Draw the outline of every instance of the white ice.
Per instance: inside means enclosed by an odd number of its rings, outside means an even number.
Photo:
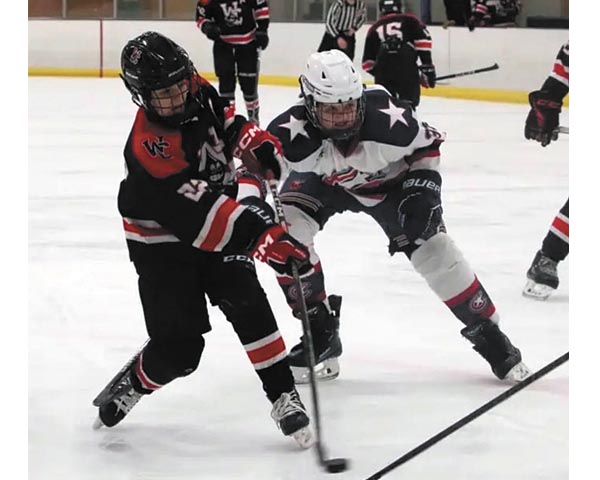
[[[213,327],[198,371],[141,401],[128,418],[114,429],[91,430],[96,413],[90,401],[146,338],[133,267],[129,260],[115,200],[123,170],[122,151],[136,110],[118,79],[29,78],[29,479],[52,480],[316,479],[329,477],[317,466],[314,451],[302,451],[278,432],[269,415],[270,406],[236,336],[219,311],[211,309]],[[510,387],[494,378],[489,367],[459,334],[461,326],[401,255],[388,256],[386,237],[369,217],[349,213],[333,218],[316,239],[326,274],[328,292],[343,295],[341,330],[344,348],[339,379],[319,386],[324,439],[330,456],[351,458],[352,469],[331,478],[364,479]],[[504,330],[521,350],[530,369],[539,369],[568,350],[569,260],[559,264],[561,285],[546,303],[521,297],[525,273],[554,216],[568,197],[568,136],[546,148],[522,138],[527,106],[425,97],[418,116],[449,134],[442,151],[444,212],[448,229],[496,303]],[[563,479],[568,477],[568,426],[569,374],[567,363],[383,478],[388,479]],[[261,265],[257,267],[289,349],[300,336],[300,323],[291,317],[271,270]],[[263,124],[298,99],[294,87],[260,87]],[[299,387],[307,407],[311,404],[308,387]],[[567,109],[560,122],[568,126]]]

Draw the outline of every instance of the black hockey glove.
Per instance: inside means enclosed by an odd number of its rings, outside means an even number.
[[[425,88],[434,88],[436,83],[436,73],[435,66],[431,64],[426,64],[424,65],[420,65],[419,68],[421,76],[421,85]]]
[[[220,29],[216,23],[208,20],[201,24],[201,30],[207,37],[209,39],[214,41],[220,38]]]
[[[244,165],[252,173],[258,175],[267,180],[274,179],[279,180],[281,177],[281,165],[283,165],[283,161],[282,147],[279,139],[269,132],[261,129],[251,122],[247,122],[242,128],[235,148],[233,152],[234,156],[241,159]]]
[[[529,93],[529,102],[532,108],[527,116],[524,133],[526,139],[532,139],[541,143],[543,147],[558,139],[559,114],[561,113],[562,102],[554,99],[545,91],[541,90]]]
[[[281,225],[275,225],[267,230],[261,235],[252,251],[252,255],[261,261],[266,263],[270,266],[278,273],[284,275],[292,276],[292,261],[297,265],[299,274],[302,275],[310,271],[312,267],[310,263],[308,249],[285,231]]]
[[[435,170],[416,170],[408,173],[402,182],[402,196],[398,207],[399,221],[408,240],[412,242],[419,243],[428,239],[440,231],[443,224],[442,220],[441,189],[441,175]]]
[[[266,31],[256,31],[255,36],[256,42],[259,49],[264,50],[266,49],[269,43],[269,39],[268,34]]]

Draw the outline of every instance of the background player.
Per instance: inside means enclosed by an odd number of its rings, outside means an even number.
[[[379,0],[380,19],[370,27],[366,37],[362,63],[363,69],[374,76],[375,83],[383,86],[396,98],[409,101],[415,109],[420,103],[420,87],[429,88],[434,88],[436,81],[436,72],[432,60],[432,39],[426,27],[418,18],[411,14],[402,14],[402,4],[400,0]]]
[[[219,94],[235,104],[236,75],[244,96],[248,118],[258,125],[260,108],[258,92],[259,60],[259,52],[266,49],[268,45],[269,8],[266,0],[198,0],[196,11],[196,24],[209,39],[214,41],[213,48],[214,69],[219,81]]]
[[[558,138],[559,117],[562,106],[562,101],[569,91],[569,44],[565,43],[559,50],[552,71],[545,81],[540,90],[534,91],[529,94],[531,109],[527,117],[525,127],[525,138],[535,140],[545,147]],[[559,286],[559,280],[557,270],[557,265],[566,258],[569,252],[569,200],[567,200],[553,221],[547,234],[542,243],[541,249],[537,252],[527,273],[527,282],[523,291],[524,295],[544,300]]]

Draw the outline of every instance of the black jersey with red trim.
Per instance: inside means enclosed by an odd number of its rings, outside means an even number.
[[[118,207],[121,214],[131,258],[149,253],[158,245],[181,243],[209,252],[246,250],[265,228],[264,220],[235,200],[238,184],[232,153],[241,129],[248,122],[241,116],[235,115],[234,107],[218,95],[216,89],[198,75],[192,82],[191,94],[196,102],[191,114],[176,128],[164,127],[141,107],[138,111],[124,150],[127,174],[120,184]]]
[[[310,122],[303,102],[296,104],[274,119],[266,129],[281,140],[286,169],[301,172],[312,172],[321,176],[323,182],[342,188],[367,206],[372,206],[382,201],[388,192],[395,189],[408,171],[414,169],[427,169],[438,170],[440,158],[440,146],[445,139],[445,135],[426,123],[418,120],[409,103],[394,98],[382,87],[376,85],[367,88],[365,94],[365,117],[360,132],[350,140],[341,142],[328,139]]]
[[[199,29],[205,21],[215,22],[221,31],[220,40],[229,44],[240,45],[251,43],[255,38],[255,31],[267,31],[270,19],[269,8],[267,0],[198,0],[196,11],[196,24]]]
[[[562,45],[556,57],[551,73],[545,81],[541,89],[542,90],[548,92],[552,98],[559,102],[569,93],[569,44],[568,42]]]
[[[381,17],[377,22],[370,27],[366,36],[362,64],[363,69],[374,76],[376,83],[382,83],[392,85],[419,84],[418,60],[423,64],[432,64],[432,41],[431,36],[425,25],[418,18],[411,14],[400,14],[392,13]]]

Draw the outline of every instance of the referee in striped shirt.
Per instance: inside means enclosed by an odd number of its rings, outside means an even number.
[[[343,51],[350,59],[354,60],[355,46],[356,42],[355,33],[366,22],[366,6],[364,0],[335,0],[328,11],[326,21],[326,30],[318,50],[320,52],[335,49]]]

